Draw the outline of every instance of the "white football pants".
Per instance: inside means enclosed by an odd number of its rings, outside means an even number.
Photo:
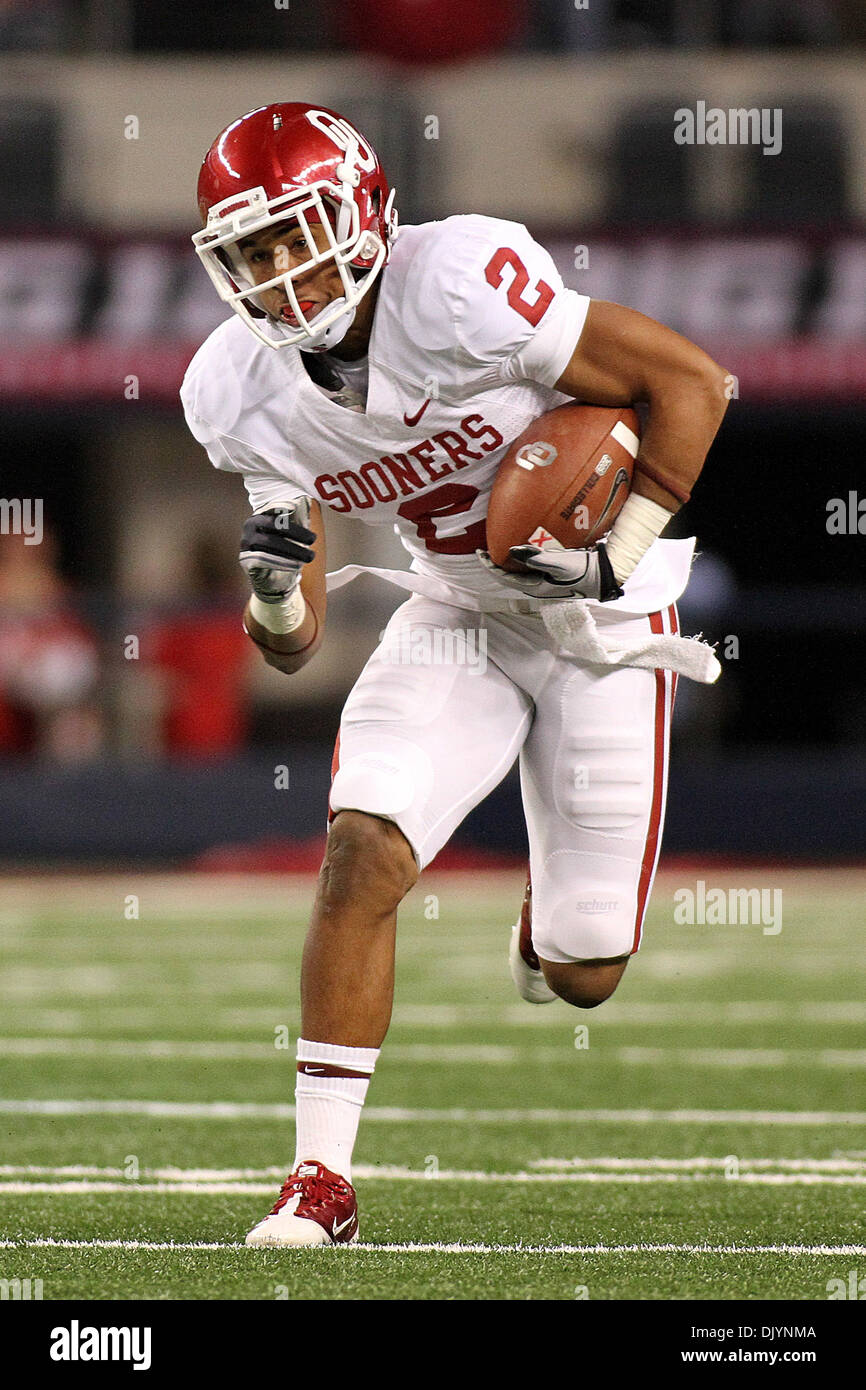
[[[467,814],[501,781],[519,755],[522,795],[530,848],[533,944],[538,955],[554,963],[606,959],[636,952],[658,858],[665,803],[670,722],[676,677],[668,671],[586,665],[557,646],[536,615],[482,614],[415,595],[398,609],[346,701],[335,756],[330,812],[352,808],[394,821],[406,836],[421,869],[429,864]],[[599,627],[624,638],[678,630],[675,605],[643,617],[594,610]]]

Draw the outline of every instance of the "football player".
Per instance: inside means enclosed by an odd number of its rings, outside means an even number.
[[[519,759],[533,882],[512,940],[511,969],[519,993],[535,1004],[558,998],[591,1009],[611,995],[638,945],[660,845],[673,688],[679,657],[675,601],[686,586],[694,542],[657,539],[695,483],[726,407],[730,379],[700,348],[640,313],[566,289],[549,254],[517,223],[472,214],[399,229],[392,192],[372,147],[349,121],[328,109],[278,102],[243,115],[218,136],[204,159],[197,190],[203,228],[192,240],[221,298],[235,311],[195,354],[181,390],[187,422],[215,466],[242,474],[252,504],[239,556],[252,588],[243,622],[268,664],[291,675],[313,658],[323,639],[327,599],[322,508],[395,528],[412,560],[409,571],[373,571],[409,591],[347,700],[335,749],[328,841],[301,968],[302,1032],[297,1048],[296,1162],[271,1212],[246,1237],[251,1246],[307,1246],[350,1242],[359,1229],[350,1162],[361,1110],[391,1016],[397,906],[455,829]],[[609,407],[644,402],[649,407],[631,492],[605,542],[585,551],[522,550],[519,574],[498,569],[485,553],[485,514],[492,482],[507,446],[539,415],[571,397]],[[631,660],[583,659],[554,638],[543,620],[546,605],[585,604],[601,641],[638,654]],[[466,659],[474,634],[487,642],[484,671]],[[334,588],[360,571],[352,565],[329,579]],[[437,662],[410,659],[419,650],[439,650]]]

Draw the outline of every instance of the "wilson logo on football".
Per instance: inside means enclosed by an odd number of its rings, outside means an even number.
[[[543,467],[548,466],[554,462],[558,455],[558,451],[552,444],[542,441],[538,441],[522,447],[515,456],[516,465],[530,472],[535,467]]]

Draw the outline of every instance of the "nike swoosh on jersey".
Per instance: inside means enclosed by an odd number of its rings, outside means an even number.
[[[427,397],[419,410],[414,416],[410,417],[404,412],[403,418],[405,426],[412,427],[419,422],[430,402],[430,397]]]

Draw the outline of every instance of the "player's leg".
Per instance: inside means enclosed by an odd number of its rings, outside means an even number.
[[[391,821],[359,811],[346,809],[337,813],[331,825],[304,951],[301,976],[302,1034],[305,1038],[329,1039],[350,1047],[379,1048],[387,1032],[392,1006],[397,907],[417,879],[418,869],[412,848],[400,828]]]
[[[398,611],[348,699],[343,713],[331,795],[332,821],[304,958],[302,984],[302,1035],[298,1043],[296,1166],[274,1210],[247,1238],[251,1244],[328,1243],[355,1237],[357,1218],[351,1182],[351,1153],[366,1092],[390,1018],[393,985],[396,908],[420,871],[435,856],[465,815],[502,779],[516,757],[531,722],[532,702],[487,657],[475,614],[415,598]]]
[[[638,944],[659,853],[667,782],[667,764],[674,679],[670,672],[624,668],[580,667],[564,658],[539,697],[537,719],[521,753],[521,777],[529,832],[532,873],[532,942],[546,983],[555,994],[580,1008],[594,1007],[612,994]],[[663,615],[618,621],[618,635],[671,629],[676,613],[671,609]]]
[[[403,834],[393,822],[347,809],[333,818],[301,965],[302,1037],[298,1046],[296,1097],[296,1154],[292,1170],[272,1211],[247,1235],[247,1244],[262,1246],[346,1244],[358,1237],[357,1201],[351,1182],[351,1157],[366,1092],[391,1015],[397,906],[418,875],[414,854]]]

